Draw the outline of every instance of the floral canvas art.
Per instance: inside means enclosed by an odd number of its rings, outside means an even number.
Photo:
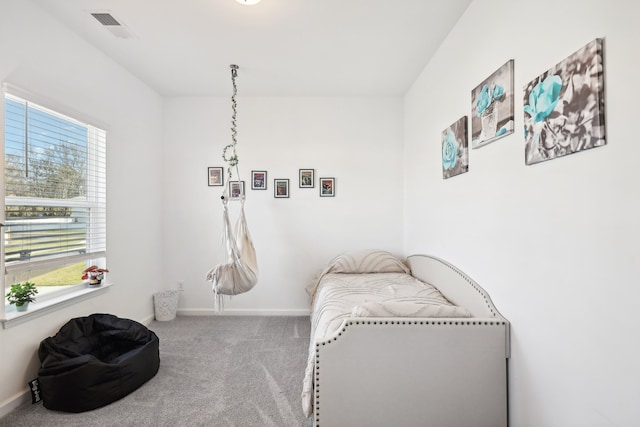
[[[509,60],[472,91],[472,148],[478,148],[514,132],[514,60]]]
[[[588,149],[605,145],[603,44],[603,39],[595,39],[573,54],[528,84],[524,91],[524,111],[525,163],[529,165],[564,156]]]
[[[468,150],[467,127],[467,115],[458,120],[442,132],[442,158],[443,180],[463,173],[468,172]]]

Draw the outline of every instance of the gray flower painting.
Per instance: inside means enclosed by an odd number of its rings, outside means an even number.
[[[458,120],[442,132],[442,156],[443,180],[463,173],[468,172],[468,151],[467,128],[467,115]]]
[[[605,145],[603,46],[603,39],[596,39],[529,83],[524,89],[524,115],[525,163],[529,165],[564,156],[588,149]]]
[[[472,117],[471,121],[472,133],[472,148],[478,148],[514,132],[514,60],[509,60],[480,84],[472,92]]]

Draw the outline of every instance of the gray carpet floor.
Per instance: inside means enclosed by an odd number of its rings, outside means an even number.
[[[160,338],[160,369],[156,376],[128,396],[102,408],[78,414],[66,413],[48,410],[41,403],[23,405],[0,419],[0,426],[96,427],[159,426],[311,427],[311,419],[306,419],[302,413],[300,398],[309,342],[310,324],[308,317],[261,317],[210,316],[206,317],[180,317],[168,322],[152,322],[149,326]]]

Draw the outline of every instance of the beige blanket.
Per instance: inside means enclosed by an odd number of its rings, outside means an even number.
[[[308,362],[303,383],[302,404],[305,415],[310,416],[313,410],[313,384],[315,343],[337,330],[343,321],[350,316],[365,317],[469,317],[469,312],[462,308],[454,306],[434,287],[419,280],[404,272],[360,273],[334,273],[329,267],[309,290],[313,297],[311,319],[311,336],[309,348]]]

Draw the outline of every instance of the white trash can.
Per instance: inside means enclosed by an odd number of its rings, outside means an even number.
[[[175,319],[176,315],[179,297],[179,291],[175,290],[167,290],[153,294],[154,299],[155,319],[159,321],[170,321]]]

